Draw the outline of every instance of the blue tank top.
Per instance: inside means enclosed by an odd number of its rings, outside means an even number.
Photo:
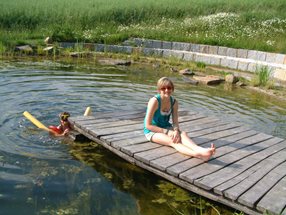
[[[169,112],[167,113],[161,111],[161,98],[160,94],[158,94],[154,96],[157,100],[158,102],[158,108],[155,112],[152,121],[152,125],[154,125],[163,128],[167,128],[172,126],[173,125],[169,122],[171,114],[173,113],[173,106],[175,102],[175,100],[171,95],[170,98],[171,106]],[[147,134],[151,131],[146,128],[146,118],[148,109],[147,107],[146,114],[144,121],[144,134]]]

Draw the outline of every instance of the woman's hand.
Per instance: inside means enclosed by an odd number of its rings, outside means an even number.
[[[178,130],[172,131],[174,130],[170,130],[168,134],[168,136],[172,138],[173,143],[180,143],[181,142],[181,138],[180,133]]]

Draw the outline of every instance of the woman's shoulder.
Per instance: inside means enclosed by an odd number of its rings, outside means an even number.
[[[149,105],[157,107],[159,103],[159,101],[157,97],[153,96],[153,97],[149,99],[148,105],[151,106]]]

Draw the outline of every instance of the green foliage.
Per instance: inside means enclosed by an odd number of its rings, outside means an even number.
[[[1,42],[0,43],[0,55],[2,55],[6,52],[6,48],[4,44]]]
[[[273,87],[273,83],[271,81],[271,70],[270,68],[266,66],[264,66],[256,68],[254,79],[252,81],[255,87],[256,86],[260,86],[269,88]]]
[[[203,62],[196,62],[196,66],[201,69],[202,69],[206,68],[206,64]]]

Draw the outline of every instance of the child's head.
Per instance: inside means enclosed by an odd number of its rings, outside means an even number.
[[[159,79],[157,83],[157,88],[159,91],[163,88],[167,88],[170,87],[173,92],[174,90],[174,85],[172,81],[168,78],[167,77],[163,77]]]
[[[69,116],[71,115],[67,112],[63,112],[59,114],[60,120],[63,121],[67,121]]]

